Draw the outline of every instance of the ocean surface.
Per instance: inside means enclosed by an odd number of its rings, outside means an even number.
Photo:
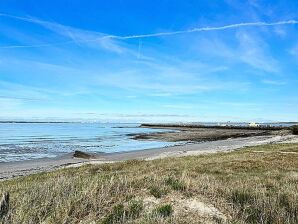
[[[88,152],[103,152],[107,153],[145,149],[156,148],[160,147],[171,146],[178,143],[154,141],[139,141],[131,139],[128,134],[140,133],[163,132],[169,130],[159,129],[138,128],[139,124],[113,124],[91,123],[0,123],[0,162],[5,162],[27,160],[42,158],[47,158],[54,157],[77,150]]]

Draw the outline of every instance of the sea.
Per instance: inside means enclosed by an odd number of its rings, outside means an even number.
[[[171,146],[178,143],[158,141],[143,141],[133,140],[130,135],[133,134],[170,131],[163,129],[159,129],[139,128],[140,124],[106,123],[0,123],[0,163],[5,162],[29,160],[43,158],[51,158],[55,157],[78,150],[86,152],[99,153],[109,153],[129,151],[156,148]]]
[[[182,144],[186,142],[171,142],[147,140],[140,141],[132,139],[131,134],[162,132],[169,131],[169,129],[159,129],[141,128],[139,123],[63,123],[28,123],[0,122],[0,163],[6,162],[17,161],[30,160],[42,158],[51,158],[55,157],[78,150],[93,153],[111,153],[165,147]],[[269,123],[260,125],[281,126],[290,126],[294,123]],[[211,122],[207,123],[197,123],[209,126],[216,125],[226,125],[225,123],[220,123]],[[249,123],[226,123],[228,125],[247,126]]]

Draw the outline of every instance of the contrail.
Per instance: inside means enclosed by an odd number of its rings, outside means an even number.
[[[281,21],[268,23],[269,22],[253,22],[241,23],[226,25],[225,26],[211,27],[193,28],[193,29],[177,31],[169,32],[164,32],[148,34],[139,35],[121,36],[111,36],[112,38],[119,39],[128,39],[143,38],[154,37],[167,36],[181,34],[199,32],[209,31],[220,30],[232,29],[242,27],[249,27],[268,26],[284,25],[293,24],[298,24],[298,20],[289,20],[285,21]]]
[[[0,13],[1,18],[2,17],[6,17],[14,19],[21,20],[29,22],[34,22],[35,24],[36,20],[33,19],[28,17],[23,17],[11,15],[10,14]]]
[[[6,99],[10,100],[14,99],[13,100],[15,99],[19,100],[34,101],[39,101],[43,99],[31,98],[18,97],[6,96],[0,95],[0,99]]]
[[[135,39],[150,38],[155,37],[170,36],[191,33],[202,32],[222,30],[234,29],[242,27],[255,27],[272,26],[283,25],[298,24],[298,20],[283,20],[285,21],[269,22],[251,22],[231,24],[223,26],[207,27],[201,27],[185,30],[166,32],[152,33],[148,34],[132,35],[123,36],[113,35],[107,35],[101,36],[97,38],[88,40],[74,40],[62,42],[54,43],[50,43],[34,45],[20,45],[0,46],[0,49],[21,48],[32,48],[47,47],[60,45],[71,44],[81,42],[79,43],[89,42],[93,42],[105,39],[113,39],[120,40]],[[7,14],[0,13],[0,16],[24,21],[32,23],[41,24],[41,22],[48,23],[48,22],[30,18],[15,16]]]
[[[22,48],[33,48],[48,47],[62,45],[75,43],[75,41],[68,41],[64,42],[52,43],[45,44],[29,45],[14,45],[0,46],[0,49],[5,49]]]

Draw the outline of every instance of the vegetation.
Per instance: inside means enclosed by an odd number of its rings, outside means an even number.
[[[168,193],[167,192],[167,191],[163,189],[160,189],[162,188],[156,186],[152,186],[151,188],[150,186],[150,194],[154,196],[156,198],[160,198]]]
[[[143,208],[142,202],[136,201],[130,201],[126,209],[123,204],[119,204],[115,206],[114,205],[112,212],[111,212],[103,219],[102,223],[104,224],[121,223],[125,222],[125,220],[134,219],[136,219],[140,214]]]
[[[245,148],[234,152],[164,159],[152,161],[130,161],[112,164],[94,165],[88,165],[76,168],[62,169],[49,173],[44,173],[0,182],[0,194],[10,192],[10,209],[3,223],[127,223],[235,223],[298,223],[298,217],[298,144],[272,145]]]
[[[173,211],[172,206],[173,205],[167,204],[165,205],[159,206],[159,207],[155,209],[153,213],[155,213],[160,216],[163,217],[167,217],[171,215]]]
[[[173,177],[168,177],[167,179],[166,177],[165,184],[169,186],[174,190],[181,191],[182,191],[186,189],[186,187],[184,183],[178,179],[177,179]]]

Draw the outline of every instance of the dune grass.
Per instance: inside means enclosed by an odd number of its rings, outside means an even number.
[[[298,215],[298,144],[281,144],[245,148],[234,152],[212,154],[179,158],[170,158],[152,161],[139,161],[135,160],[113,164],[93,165],[88,165],[76,168],[63,169],[48,173],[43,173],[0,182],[0,193],[10,192],[10,210],[3,223],[149,223],[298,223]]]

